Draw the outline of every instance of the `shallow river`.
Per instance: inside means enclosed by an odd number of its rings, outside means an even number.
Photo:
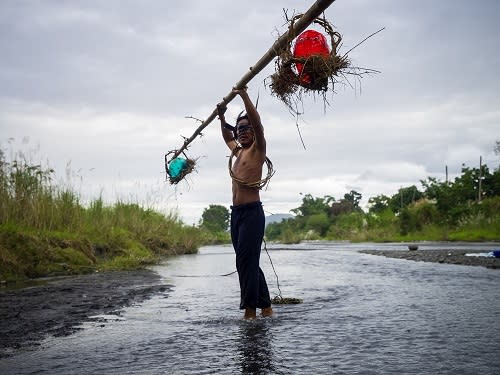
[[[230,246],[203,247],[197,255],[180,256],[154,268],[174,288],[137,306],[125,309],[119,316],[106,316],[100,322],[86,323],[84,329],[68,337],[48,339],[38,348],[21,352],[0,362],[0,373],[33,374],[355,374],[500,374],[500,271],[477,267],[415,262],[357,253],[361,249],[403,249],[401,244],[356,244],[321,242],[282,247],[267,246],[278,280],[266,252],[262,251],[261,264],[267,279],[272,296],[279,294],[278,283],[283,296],[301,298],[304,302],[298,305],[276,305],[274,317],[247,321],[240,320],[238,279],[236,274],[225,275],[234,271],[234,254]],[[426,248],[439,248],[444,245],[428,244]],[[480,246],[463,245],[463,248],[481,249]],[[461,248],[460,243],[446,247]]]

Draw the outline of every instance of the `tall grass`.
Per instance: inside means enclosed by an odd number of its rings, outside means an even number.
[[[135,203],[118,202],[107,206],[100,197],[85,206],[81,204],[79,196],[69,187],[60,188],[53,183],[54,172],[52,169],[32,164],[23,159],[6,162],[0,153],[0,280],[13,280],[53,275],[80,273],[103,269],[120,269],[135,268],[156,262],[163,256],[196,252],[198,247],[206,240],[204,233],[197,228],[184,225],[175,213],[165,215]]]

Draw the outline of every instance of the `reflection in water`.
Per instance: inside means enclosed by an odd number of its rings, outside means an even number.
[[[273,363],[272,339],[270,328],[272,321],[271,319],[258,319],[251,321],[242,321],[239,330],[239,338],[237,346],[237,354],[240,362],[242,374],[257,374],[276,373]]]

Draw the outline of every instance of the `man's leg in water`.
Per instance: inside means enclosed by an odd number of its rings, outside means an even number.
[[[273,316],[274,313],[272,307],[266,307],[268,308],[263,308],[261,313],[262,317],[268,317]]]
[[[270,299],[269,294],[264,276],[259,266],[260,250],[264,233],[265,219],[261,205],[233,210],[232,214],[232,233],[233,243],[236,253],[236,260],[241,290],[241,301],[240,308],[245,310],[244,319],[252,319],[256,317],[256,307],[266,308],[266,316],[269,316]]]
[[[246,319],[256,319],[256,310],[255,308],[247,307],[246,306],[245,311],[243,318]]]
[[[259,301],[258,306],[262,308],[261,316],[266,317],[273,315],[273,310],[271,304],[269,292],[266,280],[263,272],[259,266]]]

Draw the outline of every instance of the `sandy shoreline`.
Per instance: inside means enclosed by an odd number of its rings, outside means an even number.
[[[108,272],[77,276],[65,277],[49,280],[44,284],[16,290],[0,290],[0,358],[7,356],[17,349],[36,345],[47,336],[64,336],[69,335],[79,329],[78,325],[86,321],[95,320],[94,316],[106,314],[114,314],[119,315],[121,309],[141,302],[156,294],[169,292],[170,286],[163,284],[160,276],[155,272],[148,270]]]
[[[429,262],[445,264],[451,264],[473,266],[480,266],[495,269],[500,269],[500,258],[473,256],[467,256],[464,254],[474,254],[485,253],[485,251],[475,250],[457,250],[451,249],[435,250],[364,250],[358,251],[361,253],[400,259],[416,261]]]

